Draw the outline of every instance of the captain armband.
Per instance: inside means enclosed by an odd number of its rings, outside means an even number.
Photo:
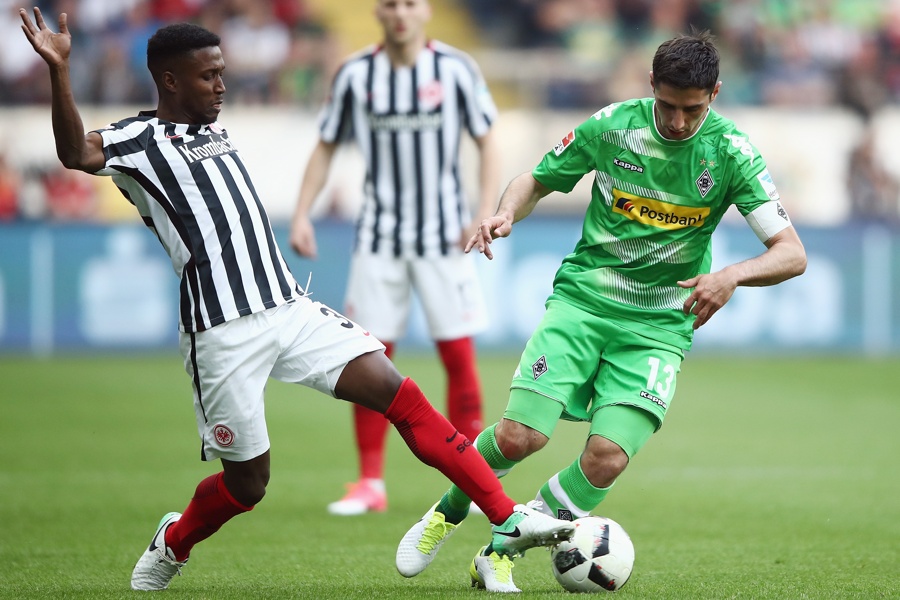
[[[781,231],[792,225],[789,216],[779,201],[773,201],[766,202],[745,216],[746,221],[760,240],[764,243]]]

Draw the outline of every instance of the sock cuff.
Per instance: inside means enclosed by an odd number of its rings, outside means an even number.
[[[409,413],[425,399],[424,394],[416,383],[409,377],[405,377],[396,393],[394,398],[384,414],[387,419],[393,423],[408,417]]]
[[[502,453],[497,444],[495,436],[495,429],[498,424],[495,423],[482,431],[476,438],[475,445],[479,452],[485,459],[490,467],[495,470],[509,470],[519,463],[506,458]]]
[[[570,490],[570,498],[573,502],[577,499],[583,501],[575,503],[581,508],[588,511],[593,510],[605,497],[614,484],[606,488],[599,488],[592,485],[584,473],[580,465],[580,455],[570,466],[562,471],[558,474],[561,486],[565,489]]]
[[[243,512],[251,511],[254,507],[252,506],[246,506],[236,500],[228,490],[224,483],[224,472],[220,472],[216,478],[217,492],[236,508]]]

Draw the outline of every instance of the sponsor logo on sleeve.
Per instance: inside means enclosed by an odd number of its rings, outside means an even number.
[[[779,200],[780,196],[776,188],[773,180],[768,170],[766,169],[757,176],[757,179],[765,192],[771,200]]]
[[[555,155],[558,156],[575,140],[575,131],[571,130],[553,149]]]

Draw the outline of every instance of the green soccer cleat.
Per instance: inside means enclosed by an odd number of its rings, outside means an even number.
[[[502,524],[493,526],[492,548],[502,556],[515,557],[524,553],[527,549],[538,546],[551,546],[571,538],[574,533],[575,527],[571,521],[559,520],[540,512],[540,502],[532,501],[525,505],[515,505],[513,514]]]

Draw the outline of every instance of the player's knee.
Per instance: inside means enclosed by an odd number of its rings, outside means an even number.
[[[268,459],[268,452],[266,454],[251,461],[235,463],[224,463],[225,468],[224,479],[225,487],[236,501],[246,506],[254,506],[262,500],[266,493],[266,489],[270,479],[270,465]]]
[[[543,448],[549,440],[545,435],[523,424],[503,418],[495,428],[494,433],[497,446],[505,458],[514,461],[520,461]]]
[[[585,475],[592,485],[599,488],[606,488],[613,484],[616,479],[625,469],[628,465],[629,459],[625,451],[618,444],[595,434],[589,440],[582,454],[580,464]]]

